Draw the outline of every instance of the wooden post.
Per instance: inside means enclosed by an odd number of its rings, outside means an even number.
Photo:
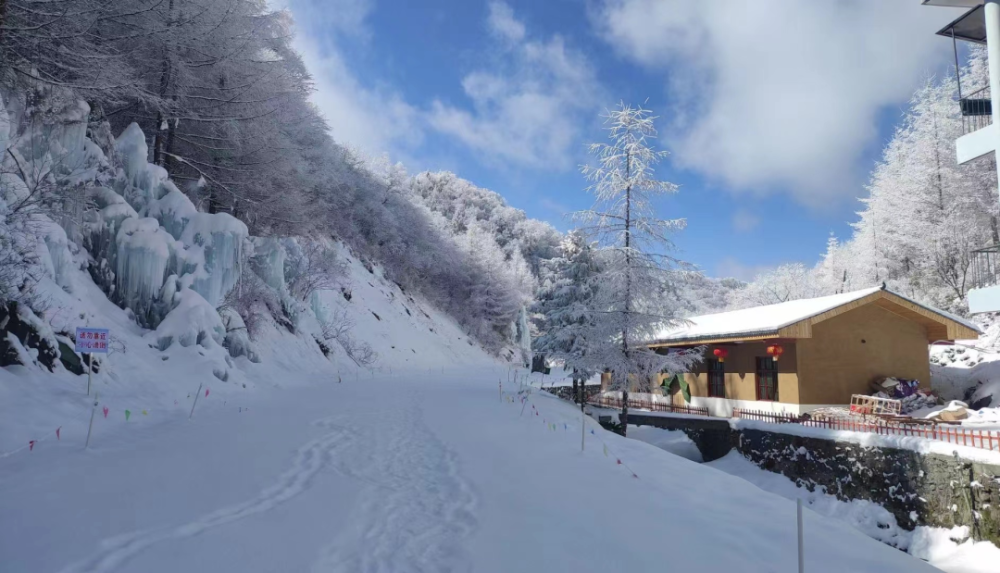
[[[193,418],[193,413],[199,397],[201,393],[202,385],[200,382],[198,390],[196,393],[194,401],[192,405],[192,408],[189,415],[189,419]]]
[[[803,530],[803,517],[802,502],[800,498],[796,500],[797,502],[797,522],[798,568],[798,573],[804,573],[804,553]]]
[[[85,444],[85,449],[89,447],[89,442],[91,437],[93,421],[95,416],[98,403],[98,397],[96,393],[89,425],[88,428],[88,432]]]

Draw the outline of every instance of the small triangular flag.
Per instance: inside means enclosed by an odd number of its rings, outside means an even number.
[[[35,440],[30,440],[29,443],[29,451],[33,451],[33,448],[36,442]]]
[[[127,422],[131,414],[130,410],[125,410],[125,418]]]
[[[209,393],[209,389],[206,388],[205,393],[205,397],[208,397]]]
[[[595,434],[595,431],[592,429],[590,433],[593,434]]]
[[[57,428],[55,432],[57,437],[57,440],[61,440],[61,435],[60,437],[61,430],[61,426]]]
[[[617,465],[622,465],[622,463],[620,459],[617,460]]]
[[[632,476],[632,477],[637,479],[638,477],[637,475],[633,473]]]
[[[144,415],[148,415],[148,411],[144,409],[142,411],[143,416]]]
[[[105,418],[107,418],[109,413],[109,410],[107,406],[103,407],[103,413]]]

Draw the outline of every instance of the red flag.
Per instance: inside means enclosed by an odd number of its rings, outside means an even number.
[[[56,430],[56,432],[57,440],[61,440],[60,434],[61,428],[62,427],[58,427]]]
[[[34,446],[36,442],[35,440],[30,440],[29,443],[29,451],[32,451]]]
[[[206,398],[209,394],[209,389],[206,388],[205,392],[205,396]]]
[[[103,414],[106,419],[108,416],[109,410],[107,406],[103,407]]]
[[[617,460],[617,465],[621,465],[622,463],[620,459]]]

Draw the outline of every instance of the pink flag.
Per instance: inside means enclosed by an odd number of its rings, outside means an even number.
[[[61,440],[60,434],[61,428],[62,427],[58,427],[56,430],[56,432],[57,440]]]
[[[36,442],[35,440],[30,440],[29,443],[29,451],[32,451],[34,446]]]
[[[620,459],[617,460],[617,465],[621,465],[622,463]]]
[[[103,413],[105,418],[107,418],[109,413],[109,410],[107,406],[103,407]]]
[[[209,394],[209,389],[206,388],[205,392],[205,396],[206,398]]]

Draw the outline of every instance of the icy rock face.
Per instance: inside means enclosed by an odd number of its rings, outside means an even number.
[[[44,253],[39,253],[39,260],[47,273],[61,287],[69,292],[73,290],[72,275],[73,258],[69,250],[69,241],[63,228],[53,222],[47,222],[38,225],[38,230],[42,237],[42,244],[44,244]]]
[[[286,287],[284,273],[286,257],[286,252],[279,239],[269,238],[254,238],[253,242],[254,246],[253,269],[263,279],[266,284],[280,293],[286,292]]]
[[[167,174],[162,168],[147,163],[148,149],[143,132],[136,123],[132,123],[125,129],[115,141],[114,147],[115,152],[122,164],[124,171],[125,179],[123,188],[119,190],[124,197],[136,210],[141,212],[154,200],[159,198],[160,192],[160,183],[167,179]]]
[[[223,345],[229,352],[230,356],[234,357],[245,356],[252,362],[258,363],[260,361],[249,339],[246,326],[241,316],[234,310],[230,308],[223,308],[219,313],[226,332]]]
[[[156,294],[165,285],[161,282],[167,271],[176,272],[180,277],[179,289],[189,288],[198,293],[212,306],[218,306],[239,279],[248,229],[242,222],[227,214],[208,214],[198,212],[192,202],[168,178],[165,170],[147,162],[148,149],[142,130],[133,123],[115,140],[115,151],[123,166],[123,177],[117,186],[122,194],[107,190],[120,199],[104,196],[103,224],[111,233],[118,226],[115,254],[109,256],[117,276],[115,281],[119,301],[129,306],[149,327],[155,327],[172,304],[168,299],[159,299],[167,307],[151,313],[157,302]],[[144,216],[143,223],[132,222],[139,216]],[[101,238],[95,237],[92,242],[99,243]]]
[[[520,350],[522,360],[526,364],[530,363],[532,354],[531,347],[531,338],[526,307],[522,306],[516,324],[516,341]]]
[[[155,338],[157,346],[163,351],[175,342],[184,347],[197,344],[206,347],[221,346],[225,339],[226,331],[221,318],[216,309],[197,293],[191,290],[181,290],[176,295],[178,303],[159,324],[154,332],[147,335]]]
[[[158,322],[158,313],[154,307],[164,283],[164,277],[171,260],[173,240],[160,226],[156,219],[148,218],[131,218],[123,221],[116,237],[117,250],[116,259],[116,285],[115,298],[122,304],[132,309],[141,324],[152,327]]]
[[[248,237],[248,230],[244,223],[225,213],[213,214],[195,213],[185,227],[180,240],[185,244],[191,246],[188,250],[188,263],[197,265],[191,288],[199,293],[212,305],[219,305],[227,293],[234,288],[241,275],[241,266],[243,258],[243,246]]]

